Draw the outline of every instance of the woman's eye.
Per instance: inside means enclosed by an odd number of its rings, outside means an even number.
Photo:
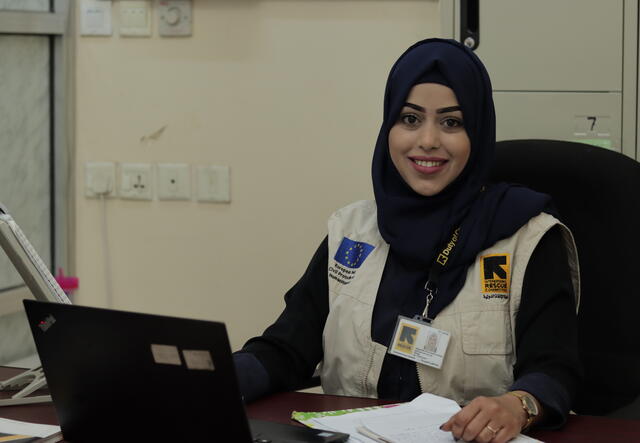
[[[418,117],[414,114],[405,114],[400,117],[401,122],[409,126],[413,126],[417,125],[420,121]]]
[[[461,127],[463,126],[463,122],[459,119],[455,118],[447,118],[442,121],[443,125],[448,128],[452,128]]]

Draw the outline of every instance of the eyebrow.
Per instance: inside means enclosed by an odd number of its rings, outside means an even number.
[[[461,107],[459,106],[450,106],[452,107],[447,107],[438,109],[437,108],[436,113],[439,114],[457,111],[461,111]]]
[[[461,111],[461,107],[457,105],[453,106],[441,108],[436,110],[436,113],[439,114],[457,111]],[[424,107],[408,102],[406,102],[404,106],[411,108],[424,113],[427,111]]]

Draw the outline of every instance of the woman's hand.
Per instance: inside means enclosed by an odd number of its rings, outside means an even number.
[[[477,397],[441,426],[440,430],[452,432],[454,438],[470,442],[475,441],[481,443],[501,443],[509,441],[520,433],[527,421],[527,416],[519,399],[513,395],[506,394],[496,397]]]

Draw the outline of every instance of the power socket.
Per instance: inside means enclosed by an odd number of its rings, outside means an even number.
[[[120,183],[119,196],[124,199],[147,200],[152,200],[153,196],[153,183],[152,168],[150,164],[146,163],[122,163],[120,169],[121,178]]]

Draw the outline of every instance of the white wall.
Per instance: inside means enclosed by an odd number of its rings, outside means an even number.
[[[226,321],[234,350],[273,321],[283,306],[282,295],[300,276],[326,231],[326,220],[332,211],[356,199],[371,198],[370,160],[381,117],[384,82],[391,64],[406,47],[420,39],[439,35],[439,16],[437,0],[194,0],[194,37],[180,38],[150,38],[76,37],[76,217],[75,260],[81,288],[75,302],[86,305],[107,306],[105,263],[101,227],[104,209],[108,227],[114,308]],[[88,161],[211,164],[231,166],[231,204],[110,199],[104,207],[99,200],[84,198],[84,164]],[[141,142],[141,138],[166,125],[166,129],[156,142]]]

